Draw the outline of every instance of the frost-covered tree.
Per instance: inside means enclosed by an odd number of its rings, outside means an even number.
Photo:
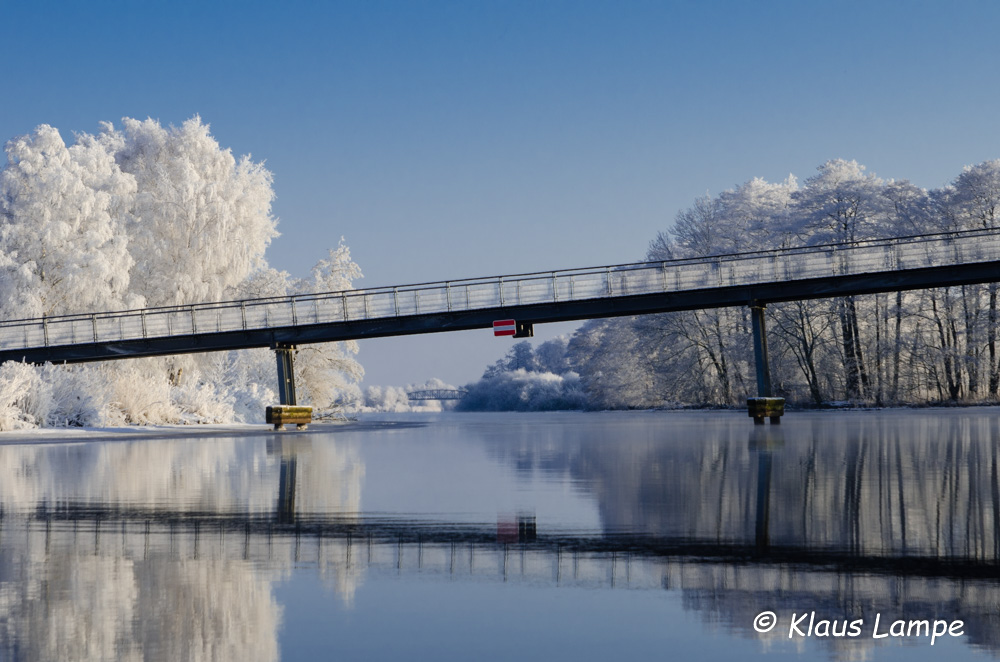
[[[534,371],[537,367],[533,349],[530,342],[526,341],[522,341],[512,346],[503,357],[487,368],[482,378],[491,378],[505,372],[510,372],[518,370]]]
[[[854,161],[834,159],[820,166],[817,174],[807,180],[792,196],[794,207],[791,214],[792,224],[790,230],[808,237],[808,244],[818,244],[852,242],[879,236],[884,226],[883,222],[887,209],[887,201],[883,195],[883,180],[874,175],[865,172],[865,167]]]
[[[972,166],[967,166],[953,183],[947,206],[958,220],[959,227],[973,229],[992,229],[1000,226],[1000,160],[991,160]],[[986,341],[988,356],[988,394],[995,399],[1000,389],[1000,352],[997,345],[998,303],[996,282],[987,285]],[[974,318],[979,306],[973,305],[973,313],[969,312],[970,306],[967,300],[964,308],[967,334],[975,336],[976,327]],[[966,354],[971,359],[970,366],[978,366],[978,349],[974,343]],[[977,305],[983,289],[980,285],[967,288],[968,297],[975,296]],[[975,393],[975,378],[970,376],[970,390]]]
[[[133,287],[150,306],[179,304],[218,300],[254,272],[265,267],[264,251],[277,233],[271,205],[274,196],[271,173],[246,155],[237,160],[228,149],[222,149],[209,132],[209,126],[196,116],[177,127],[164,128],[156,121],[125,118],[121,131],[106,124],[100,141],[112,148],[120,169],[136,178],[137,189],[129,232],[131,252],[134,258]]]
[[[573,372],[563,375],[519,369],[500,373],[490,378],[485,378],[467,386],[467,390],[455,408],[461,411],[543,411],[581,409],[586,408],[586,397],[581,387],[579,376]]]
[[[0,172],[0,310],[7,319],[297,293],[349,289],[360,271],[343,243],[313,269],[312,278],[295,281],[288,274],[268,268],[263,254],[276,233],[276,220],[271,213],[272,176],[261,164],[221,148],[197,116],[177,127],[164,128],[154,120],[123,119],[121,130],[106,122],[97,135],[77,134],[69,147],[54,128],[45,125],[6,144],[7,163]],[[121,362],[38,373],[38,380],[0,379],[0,401],[11,403],[0,428],[19,420],[37,424],[144,423],[261,418],[264,404],[274,403],[274,357],[265,350]],[[363,372],[355,357],[355,342],[303,347],[299,357],[303,392],[320,407],[360,396],[356,384]],[[47,391],[25,394],[3,391],[20,388],[16,384],[34,384]],[[90,392],[85,399],[64,397],[75,384]]]
[[[560,336],[544,342],[534,349],[534,359],[537,370],[557,374],[564,374],[571,369],[567,358],[568,340],[567,336]]]
[[[864,167],[855,161],[836,159],[819,166],[817,174],[806,181],[803,187],[793,195],[792,228],[812,244],[850,243],[879,236],[885,228],[884,222],[890,209],[889,202],[883,194],[883,181],[874,175],[866,173]],[[868,397],[871,393],[871,380],[865,361],[856,301],[854,297],[843,297],[839,302],[838,312],[848,398],[855,399]]]
[[[133,259],[129,251],[126,227],[132,218],[130,211],[136,191],[136,179],[122,172],[102,144],[92,136],[81,135],[75,144],[68,148],[55,128],[42,124],[31,134],[12,139],[6,146],[8,164],[0,173],[0,249],[5,259],[3,275],[6,292],[1,306],[7,318],[38,316],[123,308],[137,302],[128,293]]]
[[[306,399],[319,409],[331,409],[362,401],[362,394],[356,383],[363,378],[364,370],[355,357],[359,350],[357,341],[347,341],[302,345],[295,357],[297,381]],[[296,287],[299,292],[308,293],[345,291],[353,288],[353,280],[362,277],[361,269],[352,259],[342,237],[337,249],[329,250],[327,258],[321,260],[313,267],[310,278],[299,282]]]
[[[772,379],[778,392],[796,400],[820,403],[834,398],[882,403],[931,400],[996,400],[1000,382],[995,286],[968,286],[769,305]],[[793,177],[778,185],[755,179],[715,197],[703,197],[677,215],[673,228],[658,234],[649,247],[648,259],[656,261],[788,246],[859,242],[874,238],[996,227],[1000,198],[1000,161],[968,167],[950,185],[927,192],[904,180],[881,180],[855,161],[833,160],[819,167],[817,174],[798,187]],[[591,406],[632,407],[673,401],[735,404],[754,388],[746,311],[738,308],[655,315],[585,324],[572,338],[568,350],[587,390]]]

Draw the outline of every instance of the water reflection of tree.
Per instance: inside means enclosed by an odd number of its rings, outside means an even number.
[[[1000,438],[1000,420],[991,413],[972,413],[803,415],[766,434],[781,435],[779,447],[770,449],[769,535],[771,544],[884,556],[912,554],[983,561],[1000,561],[1000,489],[996,440]],[[487,438],[492,454],[524,474],[535,472],[568,477],[577,487],[597,497],[604,530],[729,543],[754,543],[756,534],[756,498],[760,452],[744,419],[724,414],[696,419],[680,414],[674,422],[668,413],[665,424],[635,427],[636,438],[613,417],[563,427],[563,439]]]
[[[202,439],[144,440],[132,443],[0,445],[0,658],[32,660],[224,659],[273,660],[278,657],[277,636],[282,613],[272,594],[272,582],[290,572],[292,560],[286,555],[241,558],[243,536],[202,533],[197,525],[176,531],[173,525],[158,523],[160,517],[212,516],[275,517],[281,468],[290,461],[299,466],[292,489],[298,517],[316,513],[342,513],[346,518],[358,514],[364,468],[353,446],[331,443],[265,443],[265,439]],[[348,600],[364,577],[357,570],[341,574],[336,541],[328,546],[319,565],[323,578]],[[116,523],[113,531],[100,520],[117,512],[143,512],[147,525]],[[44,513],[57,513],[54,525]]]
[[[671,587],[682,589],[685,605],[710,620],[756,637],[749,625],[759,611],[819,610],[825,618],[872,618],[879,611],[894,618],[964,618],[967,642],[1000,652],[1000,619],[995,610],[996,577],[1000,576],[1000,492],[997,443],[1000,439],[1000,421],[993,410],[808,414],[788,416],[781,427],[755,431],[744,418],[726,414],[664,414],[632,427],[611,414],[564,426],[561,440],[484,434],[492,455],[526,475],[537,473],[568,480],[596,498],[606,537],[636,534],[668,541],[744,546],[758,550],[746,563],[700,563],[680,565]],[[844,564],[828,568],[812,560],[825,554]],[[830,642],[830,647],[857,650],[858,642]]]

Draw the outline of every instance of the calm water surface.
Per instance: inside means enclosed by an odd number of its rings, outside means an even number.
[[[35,443],[2,436],[0,447],[0,660],[405,660],[805,659],[989,659],[1000,657],[1000,409],[874,412],[789,413],[781,426],[755,426],[740,412],[450,415],[368,417],[354,424],[275,434],[264,429],[202,437],[183,434],[154,439],[112,434],[99,440]],[[935,628],[961,636],[929,636]]]

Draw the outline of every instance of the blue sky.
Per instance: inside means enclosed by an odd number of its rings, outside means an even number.
[[[0,25],[6,27],[0,59],[0,139],[6,140],[48,122],[64,133],[97,131],[99,121],[152,117],[173,125],[199,113],[222,146],[265,162],[275,177],[280,236],[267,254],[271,265],[301,276],[343,236],[366,276],[357,286],[376,286],[640,260],[649,241],[698,196],[717,193],[756,176],[778,181],[792,172],[802,180],[830,158],[856,159],[881,177],[911,180],[924,188],[945,185],[966,165],[1000,157],[997,128],[1000,2],[600,2],[511,1],[417,2],[60,2],[0,0]],[[368,371],[367,384],[401,384],[437,376],[456,384],[474,379],[511,345],[486,331],[362,342],[360,360]],[[572,324],[536,328],[539,340],[572,330]]]

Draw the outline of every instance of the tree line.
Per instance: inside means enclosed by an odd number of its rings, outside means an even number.
[[[997,333],[997,284],[988,284],[772,304],[766,308],[772,377],[776,393],[796,402],[819,405],[836,401],[885,405],[909,403],[992,402],[1000,401],[1000,356]],[[652,261],[930,233],[997,228],[1000,208],[1000,159],[967,167],[948,186],[928,191],[903,180],[882,180],[854,161],[832,160],[819,167],[816,174],[800,185],[793,176],[776,184],[757,178],[713,197],[705,196],[677,215],[674,226],[651,240],[646,257]],[[575,332],[566,351],[570,363],[580,376],[591,406],[602,408],[650,407],[674,403],[733,405],[756,393],[750,312],[742,307],[591,321]]]

